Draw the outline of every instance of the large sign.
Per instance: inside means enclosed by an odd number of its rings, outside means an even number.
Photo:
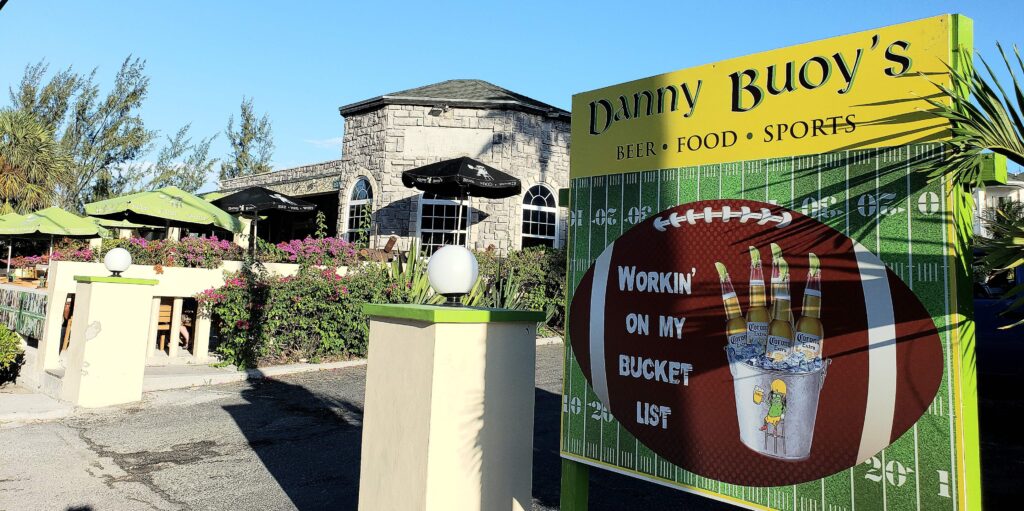
[[[941,124],[921,113],[948,63],[955,63],[953,49],[970,41],[967,19],[942,16],[631,82],[574,96],[569,239],[570,308],[562,423],[562,456],[757,509],[960,509],[979,503],[974,386],[961,374],[972,367],[966,318],[959,314],[958,295],[964,289],[954,192],[952,185],[916,170],[940,157]],[[701,147],[686,147],[696,132]]]
[[[943,121],[920,112],[928,106],[918,98],[935,96],[938,90],[928,79],[946,84],[944,63],[950,60],[952,18],[941,16],[691,68],[575,95],[572,101],[572,173],[574,177],[824,152],[823,148],[850,148],[896,146],[943,136]]]

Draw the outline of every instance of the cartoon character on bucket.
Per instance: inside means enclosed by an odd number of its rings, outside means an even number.
[[[771,390],[767,398],[768,409],[764,418],[764,422],[759,431],[767,431],[770,424],[773,428],[772,435],[777,437],[779,423],[784,419],[787,403],[787,388],[785,382],[780,379],[774,379],[771,384]],[[763,389],[759,386],[755,388],[753,399],[755,403],[759,404],[764,400]]]

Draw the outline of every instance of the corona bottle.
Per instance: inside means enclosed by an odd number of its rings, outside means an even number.
[[[820,320],[821,310],[821,281],[819,260],[815,254],[810,253],[808,275],[801,312],[802,316],[796,324],[795,350],[803,356],[806,361],[810,362],[821,358],[822,343],[824,335],[822,324]]]
[[[773,291],[772,320],[769,324],[765,350],[765,354],[770,358],[777,361],[781,361],[787,357],[792,350],[794,332],[791,312],[789,286],[789,272],[787,263],[779,251],[778,256],[773,258],[772,287]]]
[[[736,349],[740,349],[747,341],[747,326],[742,314],[738,298],[726,268],[722,263],[716,261],[715,265],[720,277],[720,281],[722,294],[722,298],[727,318],[726,327],[726,333],[729,345]]]
[[[751,245],[749,249],[751,260],[749,298],[749,306],[747,314],[747,343],[758,346],[763,349],[766,343],[769,323],[771,319],[766,303],[765,294],[765,283],[759,250]]]

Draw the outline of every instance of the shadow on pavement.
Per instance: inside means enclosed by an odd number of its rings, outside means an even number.
[[[362,418],[362,405],[312,392],[303,386],[270,379],[252,382],[241,394],[247,404],[224,406],[246,438],[249,445],[297,509],[302,511],[323,510],[353,510],[357,509]],[[715,510],[733,508],[707,499],[593,468],[591,472],[591,511],[621,511],[655,506],[659,509]],[[558,509],[560,478],[559,436],[561,400],[559,394],[535,388],[535,402],[533,492],[535,509]]]
[[[234,420],[268,471],[299,510],[353,510],[357,509],[362,418],[362,403],[313,392],[302,386],[274,380],[252,382],[241,394],[248,403],[223,407]],[[1017,496],[1018,476],[1024,466],[1024,446],[1013,418],[1024,413],[1024,403],[1019,399],[1020,363],[1024,358],[1023,330],[999,331],[996,327],[1002,323],[996,316],[999,303],[976,302],[978,333],[978,361],[984,501],[987,507],[997,507]],[[740,509],[711,499],[593,468],[590,472],[590,511]],[[558,393],[536,388],[535,395],[533,492],[535,510],[555,510],[559,504],[560,470],[559,444],[561,400]]]
[[[241,395],[249,404],[225,406],[225,410],[230,414],[248,441],[249,445],[295,506],[301,511],[357,509],[362,407],[355,404],[312,393],[304,387],[270,379],[254,381]]]

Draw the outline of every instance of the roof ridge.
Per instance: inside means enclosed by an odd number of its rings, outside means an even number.
[[[390,93],[346,105],[338,109],[343,116],[377,108],[387,104],[447,104],[458,107],[512,109],[538,113],[567,120],[570,115],[568,111],[500,86],[486,80],[475,78],[447,79],[446,80]]]

